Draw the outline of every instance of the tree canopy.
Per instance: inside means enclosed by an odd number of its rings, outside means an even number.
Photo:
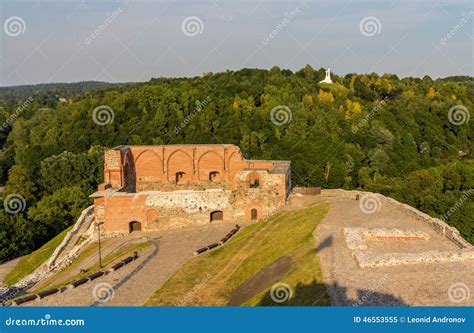
[[[275,67],[269,70],[249,69],[206,74],[191,78],[156,78],[144,83],[113,85],[49,86],[13,88],[0,88],[1,105],[0,120],[4,125],[0,130],[2,181],[6,186],[4,195],[12,193],[22,194],[26,201],[26,211],[16,216],[5,214],[0,216],[0,230],[8,230],[8,237],[20,254],[30,251],[74,221],[78,213],[78,205],[88,205],[86,198],[102,180],[102,147],[139,144],[228,143],[239,145],[246,158],[291,160],[293,184],[331,188],[361,189],[383,193],[414,206],[433,216],[442,217],[474,184],[473,139],[473,121],[452,119],[452,111],[474,110],[474,79],[470,77],[455,77],[433,80],[429,77],[400,79],[395,75],[359,74],[333,75],[333,84],[318,84],[325,76],[324,69],[315,70],[309,65],[295,73]],[[474,243],[473,198],[469,196],[446,221],[460,230],[465,238]],[[30,232],[32,241],[21,241],[16,234],[27,224],[26,220],[43,226]],[[104,119],[98,118],[97,109],[104,110],[104,105],[110,108]],[[60,214],[58,207],[72,210],[66,214]],[[32,103],[24,104],[31,95]]]

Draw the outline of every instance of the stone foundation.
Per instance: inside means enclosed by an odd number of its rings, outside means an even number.
[[[370,251],[355,251],[351,254],[361,268],[369,268],[404,265],[429,263],[452,262],[468,260],[474,260],[474,251],[443,252],[437,251],[432,251],[417,253],[388,253],[376,255]]]
[[[354,250],[363,250],[367,249],[367,245],[366,241],[375,241],[398,240],[429,240],[430,236],[424,232],[409,230],[379,228],[344,228],[343,231],[348,248]]]
[[[339,189],[331,189],[329,190],[323,190],[322,193],[326,195],[346,198],[355,200],[358,194],[361,198],[365,195],[373,196],[379,199],[382,205],[386,204],[391,205],[420,221],[428,225],[439,234],[453,242],[462,249],[474,249],[474,246],[472,245],[464,239],[456,228],[450,226],[440,219],[434,218],[406,204],[401,203],[396,200],[377,193],[367,192],[354,190],[350,191]]]

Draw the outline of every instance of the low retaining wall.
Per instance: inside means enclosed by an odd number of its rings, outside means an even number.
[[[59,257],[63,254],[63,251],[67,246],[74,236],[76,236],[78,232],[84,224],[92,222],[94,210],[94,206],[92,205],[83,210],[81,214],[71,231],[69,231],[59,246],[55,250],[51,256],[46,263],[46,266],[51,269],[59,264],[58,259],[67,259]]]
[[[4,289],[0,289],[0,301],[3,302],[18,296],[24,294],[26,290],[30,288],[37,283],[48,276],[51,272],[60,270],[70,264],[73,259],[77,257],[80,251],[88,242],[87,240],[78,245],[74,246],[69,253],[65,254],[63,252],[67,247],[71,241],[85,223],[91,223],[94,217],[94,206],[90,206],[84,209],[71,231],[69,231],[59,246],[55,249],[53,253],[47,261],[39,267],[32,273],[28,275],[12,286]]]
[[[305,195],[317,195],[321,194],[321,187],[294,187],[292,190],[293,193],[297,193]]]
[[[448,224],[438,218],[434,218],[406,204],[401,203],[394,199],[378,193],[369,192],[354,190],[351,191],[339,189],[322,190],[322,194],[326,195],[346,198],[355,200],[357,195],[359,195],[361,199],[365,196],[372,196],[380,200],[381,204],[386,204],[394,206],[411,216],[412,216],[417,220],[429,225],[434,230],[439,234],[450,240],[463,249],[474,249],[474,247],[462,237],[457,229],[448,225]]]

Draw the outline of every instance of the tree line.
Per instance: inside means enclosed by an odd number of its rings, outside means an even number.
[[[0,260],[30,252],[74,222],[81,210],[91,203],[88,197],[102,180],[103,149],[120,145],[149,145],[191,143],[230,143],[238,145],[247,159],[291,159],[294,185],[367,190],[384,194],[411,205],[435,217],[444,217],[447,223],[457,228],[470,243],[474,242],[474,199],[469,194],[474,186],[474,163],[472,159],[473,123],[462,117],[474,107],[474,78],[460,76],[434,80],[429,77],[401,79],[392,74],[350,74],[343,76],[333,75],[334,84],[319,84],[325,75],[324,69],[317,70],[308,65],[296,72],[275,67],[269,70],[251,69],[204,74],[194,78],[153,78],[149,82],[108,86],[103,84],[60,85],[51,87],[0,88],[0,122],[8,124],[0,129],[1,154],[0,158],[1,180],[5,185],[2,201],[10,194],[20,194],[25,201],[25,208],[17,214],[9,214],[4,208],[0,213]],[[18,113],[18,108],[31,96],[33,100]],[[14,121],[6,121],[16,114]]]

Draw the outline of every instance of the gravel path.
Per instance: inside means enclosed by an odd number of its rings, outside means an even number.
[[[15,267],[18,262],[22,257],[19,257],[8,261],[1,264],[0,265],[0,287],[3,287],[4,285],[2,282],[8,273]]]
[[[121,269],[77,288],[68,290],[64,293],[27,303],[32,306],[56,305],[69,306],[105,305],[110,306],[138,306],[143,305],[147,298],[179,268],[189,259],[193,257],[193,251],[199,248],[217,241],[227,234],[236,225],[232,223],[217,223],[207,225],[167,231],[168,232],[141,234],[154,239],[155,246],[152,246],[135,261]],[[97,287],[95,294],[93,288],[104,282],[113,287],[113,297],[106,297],[106,302],[97,302],[97,295],[102,288]],[[249,223],[238,223],[243,226]],[[127,236],[122,240],[127,242]]]
[[[387,241],[369,242],[369,249],[377,254],[393,252],[421,252],[433,250],[446,251],[455,251],[460,250],[455,244],[439,235],[430,227],[390,205],[383,204],[380,211],[372,214],[363,213],[359,207],[358,201],[323,195],[317,200],[328,200],[331,209],[315,231],[316,243],[325,281],[334,305],[424,305],[428,306],[441,305],[451,306],[456,305],[474,305],[474,260],[459,262],[406,265],[361,269],[351,256],[351,251],[347,248],[342,230],[345,227],[384,228],[393,228],[424,231],[431,236],[430,241]]]

